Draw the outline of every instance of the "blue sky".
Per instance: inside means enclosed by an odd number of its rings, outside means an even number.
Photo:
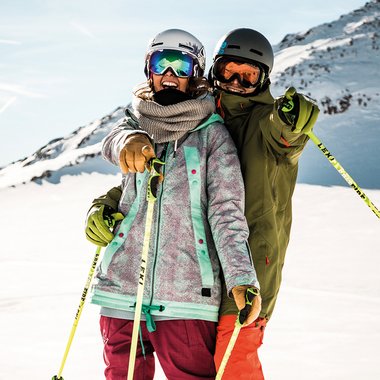
[[[144,1],[100,0],[1,0],[0,8],[0,167],[29,155],[52,139],[64,136],[81,126],[110,112],[118,106],[127,104],[131,98],[131,88],[144,80],[143,69],[144,52],[149,39],[162,30],[175,27],[187,30],[195,35],[204,43],[208,57],[208,66],[211,61],[214,45],[223,34],[237,27],[248,27],[256,29],[265,35],[272,44],[276,44],[288,33],[300,32],[317,25],[337,19],[341,15],[364,5],[365,0],[336,0],[329,2],[318,0],[311,2],[302,0],[262,2],[251,0],[243,0],[238,2],[216,1],[201,1],[181,2],[168,0],[160,4]]]

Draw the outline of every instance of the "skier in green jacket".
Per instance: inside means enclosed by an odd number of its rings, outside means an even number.
[[[231,31],[221,38],[215,49],[212,66],[209,73],[209,80],[214,87],[217,109],[233,139],[238,150],[245,186],[246,199],[245,212],[250,231],[249,242],[254,263],[261,287],[262,307],[260,315],[256,322],[241,329],[239,336],[224,373],[223,379],[235,379],[256,380],[265,379],[257,352],[262,343],[265,327],[273,312],[280,286],[286,251],[289,241],[292,219],[292,197],[297,178],[298,160],[308,140],[306,133],[312,130],[320,111],[316,103],[305,95],[300,94],[293,88],[288,89],[284,96],[274,99],[271,94],[269,76],[273,66],[274,57],[272,48],[268,40],[260,33],[254,30],[242,28]],[[106,226],[100,224],[104,217],[102,205],[107,204],[111,213],[120,196],[118,188],[114,188],[105,195],[95,200],[88,218],[87,231],[97,231],[96,241],[87,234],[89,239],[98,244],[107,244],[112,234],[105,236],[109,232]],[[145,149],[152,143],[147,139],[136,135],[135,140],[126,144],[120,155],[120,166],[124,172],[144,171],[146,162],[151,158],[152,149]],[[221,304],[215,358],[215,362],[218,369],[233,330],[238,310],[231,299],[224,297]],[[94,219],[98,219],[97,227],[94,224]]]

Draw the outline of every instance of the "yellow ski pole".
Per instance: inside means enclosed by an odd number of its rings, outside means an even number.
[[[331,164],[339,173],[343,178],[355,191],[359,196],[367,205],[374,213],[380,219],[380,212],[364,192],[348,173],[345,170],[330,152],[322,143],[312,131],[304,132],[314,143],[325,156]],[[283,100],[281,106],[281,110],[285,113],[291,113],[295,106],[293,99],[296,93],[295,87],[290,87],[286,92]]]
[[[65,364],[72,342],[74,337],[79,320],[85,303],[86,298],[92,279],[97,263],[101,251],[101,247],[97,247],[91,266],[86,282],[85,286],[83,290],[79,305],[75,317],[66,347],[61,364],[58,374],[52,377],[52,380],[63,380],[63,377],[61,377]]]
[[[146,197],[148,204],[142,253],[141,257],[140,270],[137,293],[134,319],[133,326],[129,359],[127,380],[133,380],[136,356],[138,339],[141,317],[141,313],[143,301],[143,296],[145,285],[146,272],[147,266],[151,232],[153,221],[153,214],[157,193],[157,187],[160,180],[162,180],[162,175],[155,167],[155,165],[161,166],[165,163],[154,157],[150,162],[150,174],[148,180],[147,193]]]
[[[246,299],[246,304],[244,308],[239,312],[236,320],[234,329],[221,362],[220,366],[217,373],[215,380],[221,380],[224,373],[225,369],[234,347],[238,337],[240,330],[250,311],[255,296],[259,294],[258,290],[254,288],[248,288],[245,295]]]
[[[324,155],[331,164],[341,175],[344,179],[355,191],[359,196],[367,205],[374,213],[380,219],[380,212],[364,192],[348,173],[345,170],[330,152],[322,143],[312,131],[306,133],[314,143]]]

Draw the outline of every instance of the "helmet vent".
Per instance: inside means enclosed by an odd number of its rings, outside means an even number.
[[[185,48],[192,51],[194,49],[190,46],[179,43],[179,47]]]
[[[228,48],[235,49],[240,49],[240,46],[238,45],[230,45],[232,44],[228,45]]]
[[[250,49],[250,53],[251,52],[258,55],[263,56],[263,53],[260,51],[254,49]]]
[[[156,42],[158,43],[154,43],[150,46],[154,47],[155,46],[163,45],[163,42]]]

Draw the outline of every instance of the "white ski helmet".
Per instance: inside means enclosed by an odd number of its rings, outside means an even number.
[[[206,63],[205,50],[203,44],[195,37],[191,34],[181,29],[168,29],[158,34],[149,42],[145,57],[145,66],[144,71],[147,78],[149,77],[149,71],[150,57],[155,51],[166,50],[174,50],[183,52],[189,55],[194,61],[194,70],[193,77],[202,77],[204,73]]]

